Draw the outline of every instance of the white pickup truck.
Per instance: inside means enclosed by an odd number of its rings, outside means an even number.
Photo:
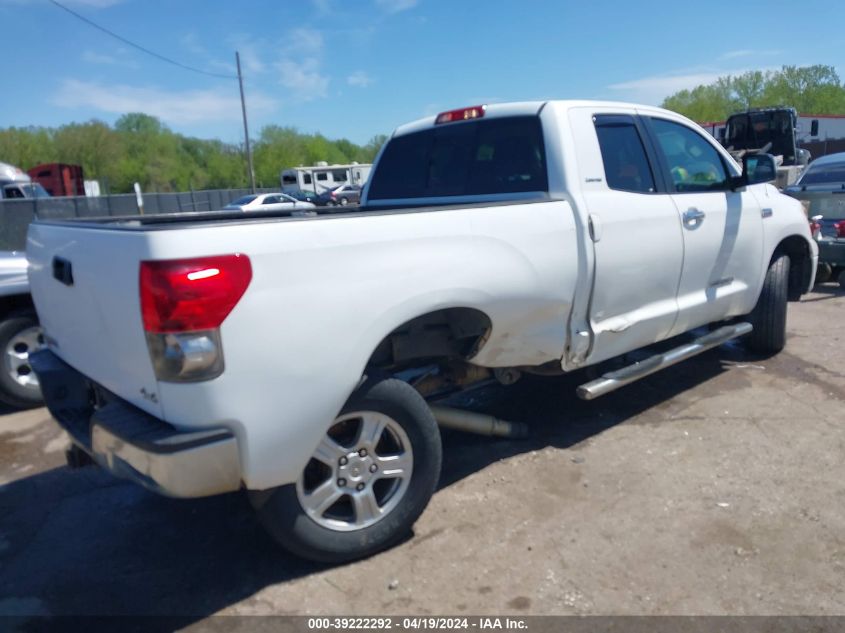
[[[755,353],[773,354],[784,348],[787,300],[797,300],[813,285],[818,253],[800,204],[767,184],[777,173],[771,155],[746,156],[742,170],[724,149],[690,120],[662,109],[617,103],[549,101],[478,106],[452,111],[399,127],[380,153],[358,210],[293,217],[281,214],[219,213],[34,222],[27,238],[31,288],[48,347],[31,358],[52,414],[81,448],[102,466],[167,495],[193,497],[246,489],[265,526],[284,547],[314,560],[339,561],[365,556],[399,541],[424,509],[437,485],[442,453],[437,422],[427,400],[432,383],[465,385],[494,371],[508,383],[520,372],[549,374],[575,371],[678,336],[677,346],[583,384],[577,394],[588,400],[740,335]]]

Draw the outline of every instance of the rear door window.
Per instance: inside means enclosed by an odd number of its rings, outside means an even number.
[[[394,199],[461,196],[526,192],[547,192],[548,184],[541,124],[537,116],[523,116],[448,124],[395,138],[389,142],[374,174],[369,193],[369,199]]]
[[[606,182],[611,189],[631,192],[646,193],[655,193],[655,182],[652,170],[646,154],[642,140],[632,117],[626,116],[604,116],[600,115],[595,117],[597,134],[605,170]]]

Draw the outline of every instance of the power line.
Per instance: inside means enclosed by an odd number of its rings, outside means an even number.
[[[238,76],[210,72],[184,64],[155,52],[141,45],[137,44],[98,24],[57,1],[58,0],[48,0],[54,5],[70,14],[80,20],[129,46],[134,48],[165,62],[189,71],[213,77],[227,79],[238,79]]]

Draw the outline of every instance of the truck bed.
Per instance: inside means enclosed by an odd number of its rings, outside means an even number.
[[[142,231],[197,227],[211,224],[243,224],[247,223],[314,220],[348,217],[380,216],[404,213],[418,213],[457,210],[484,207],[492,207],[549,202],[554,200],[549,194],[526,199],[494,200],[480,200],[457,204],[414,204],[371,207],[321,207],[300,211],[204,211],[146,215],[102,216],[54,219],[46,218],[37,219],[32,223],[66,226],[70,227],[83,225],[87,228],[99,228],[111,230]]]

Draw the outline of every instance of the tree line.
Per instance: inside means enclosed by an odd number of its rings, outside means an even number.
[[[732,113],[756,107],[787,106],[796,108],[799,113],[814,114],[845,114],[845,88],[833,66],[815,65],[806,67],[784,66],[779,70],[769,71],[750,71],[737,75],[722,76],[709,85],[700,85],[690,90],[682,90],[666,98],[662,103],[662,107],[678,112],[698,122],[724,120]]]
[[[113,126],[98,120],[52,127],[13,127],[0,129],[0,161],[12,164],[25,170],[42,163],[65,163],[82,165],[86,179],[98,180],[105,193],[125,193],[131,191],[135,182],[139,182],[144,190],[161,192],[244,187],[249,183],[245,156],[242,145],[190,137],[175,133],[155,117],[140,113],[130,113],[120,117]],[[294,128],[271,125],[263,127],[257,139],[252,140],[256,183],[261,187],[278,187],[281,169],[325,161],[329,163],[372,162],[386,137],[378,135],[362,147],[345,139],[331,140],[319,134],[304,134]]]

